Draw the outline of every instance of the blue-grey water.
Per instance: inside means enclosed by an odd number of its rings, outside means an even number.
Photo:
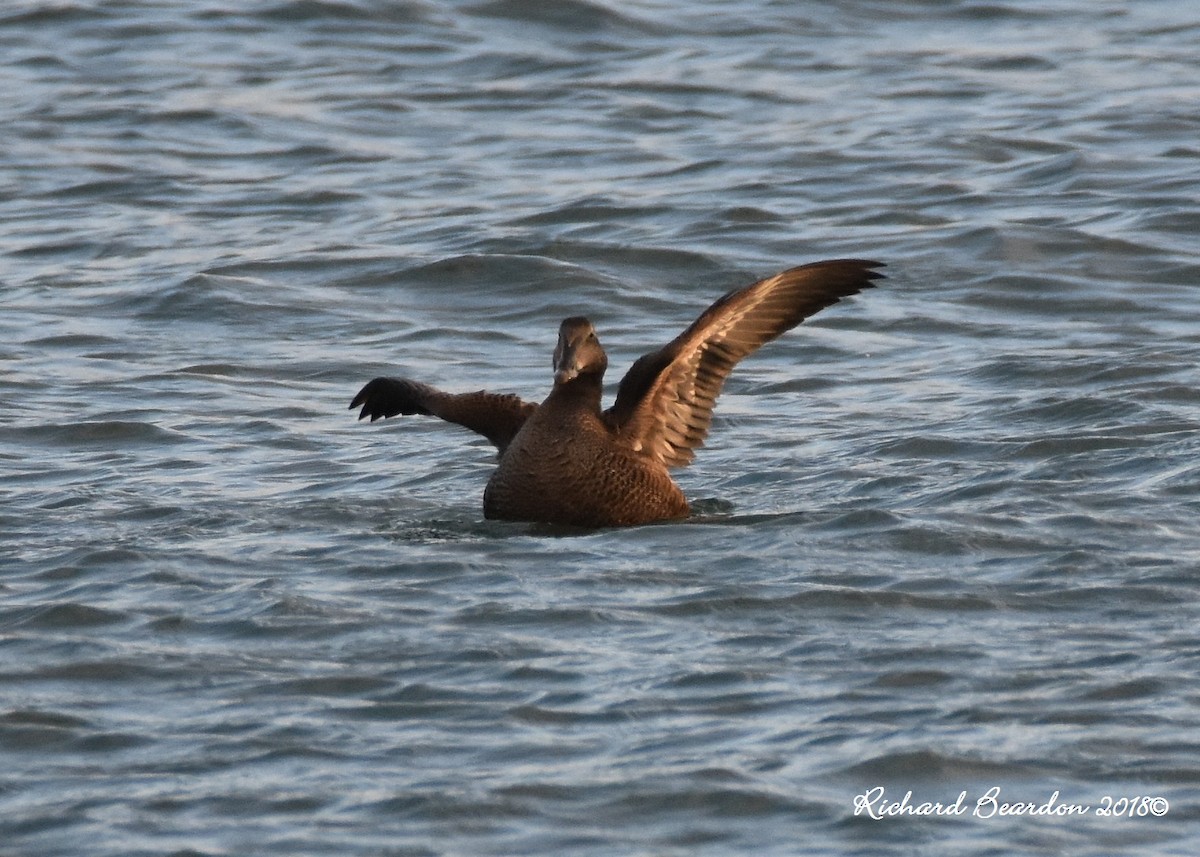
[[[1200,21],[1191,4],[1166,0],[974,0],[686,3],[677,0],[133,2],[13,0],[0,8],[0,855],[49,855],[1194,855],[1200,846]],[[386,372],[461,391],[485,388],[543,397],[558,321],[586,313],[609,348],[611,385],[640,353],[668,341],[724,290],[799,263],[842,255],[887,261],[887,282],[825,312],[739,366],[720,401],[709,445],[678,478],[697,510],[688,522],[581,534],[483,520],[480,497],[495,456],[484,440],[424,418],[358,424],[346,405],[363,381]],[[869,817],[911,791],[908,807],[963,798],[959,815]],[[1086,807],[1087,813],[987,815],[997,802]]]

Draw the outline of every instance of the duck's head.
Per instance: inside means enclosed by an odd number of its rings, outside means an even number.
[[[564,384],[581,375],[592,375],[602,377],[607,367],[607,357],[592,325],[585,317],[572,317],[563,321],[561,325],[553,362],[555,385]]]

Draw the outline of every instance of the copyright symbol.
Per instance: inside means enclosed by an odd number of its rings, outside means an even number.
[[[1169,803],[1164,797],[1155,797],[1150,803],[1149,807],[1150,813],[1156,817],[1161,817],[1166,815],[1169,810]]]

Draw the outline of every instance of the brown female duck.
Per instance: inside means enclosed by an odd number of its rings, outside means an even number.
[[[672,342],[639,358],[621,381],[613,406],[601,411],[602,381],[608,359],[589,320],[575,316],[562,322],[553,361],[554,386],[540,406],[515,396],[485,392],[453,394],[407,379],[377,378],[364,385],[349,407],[362,407],[359,419],[409,414],[432,415],[482,434],[499,449],[499,462],[484,491],[484,513],[487,518],[599,527],[630,525],[687,517],[690,507],[667,469],[688,465],[707,435],[716,398],[733,367],[743,358],[823,308],[873,285],[882,263],[853,259],[823,261],[794,268],[722,296]]]

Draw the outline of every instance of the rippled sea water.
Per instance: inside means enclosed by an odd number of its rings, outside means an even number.
[[[1186,2],[1104,0],[775,3],[602,2],[118,2],[14,0],[0,14],[0,855],[1182,854],[1200,849],[1200,244],[1200,21]],[[387,372],[443,386],[544,396],[558,320],[588,314],[609,348],[612,385],[637,355],[670,339],[722,291],[795,264],[844,255],[887,261],[882,287],[827,311],[739,366],[720,401],[709,445],[678,479],[698,508],[689,522],[577,534],[482,520],[481,497],[494,454],[466,431],[416,418],[357,424],[346,405],[365,379]],[[962,815],[870,817],[854,801],[882,787],[888,801],[962,801]],[[1088,806],[1086,814],[988,815],[978,802],[998,788],[1000,802]]]

